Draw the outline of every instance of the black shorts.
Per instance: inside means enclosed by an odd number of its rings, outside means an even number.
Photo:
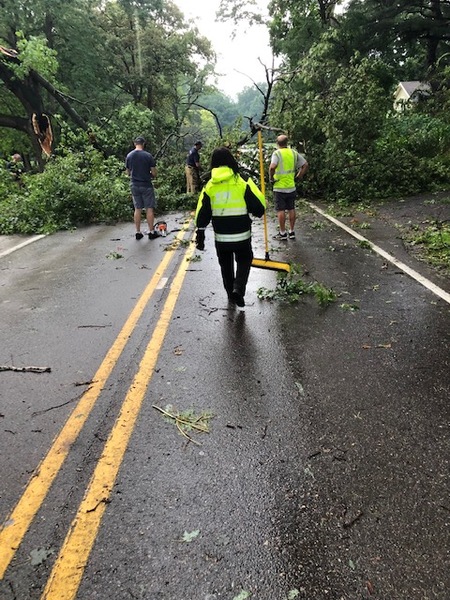
[[[297,197],[297,191],[287,192],[281,192],[274,189],[273,193],[276,211],[291,210],[295,209],[295,201]]]

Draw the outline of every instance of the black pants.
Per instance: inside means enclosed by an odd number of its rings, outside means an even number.
[[[240,242],[215,242],[217,255],[221,270],[224,287],[229,296],[234,290],[244,297],[253,257],[253,253],[250,239]],[[234,264],[236,260],[236,273]]]

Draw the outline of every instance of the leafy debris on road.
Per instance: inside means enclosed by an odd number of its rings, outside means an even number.
[[[25,367],[5,366],[0,366],[0,371],[6,371],[23,372],[42,373],[51,372],[51,367],[43,367],[31,366]]]
[[[315,480],[315,477],[313,472],[309,466],[306,466],[304,469],[304,473],[310,477],[314,480]]]
[[[111,259],[112,260],[124,258],[125,257],[121,254],[117,252],[110,252],[106,257],[107,259]]]
[[[177,239],[172,242],[164,247],[164,251],[174,251],[181,247],[181,248],[185,248],[189,246],[190,242],[190,240],[181,240]]]
[[[409,231],[403,228],[404,240],[420,259],[425,260],[445,273],[449,273],[450,257],[450,227],[449,220],[436,219],[430,222],[425,220],[419,225],[409,226]]]
[[[296,303],[305,295],[313,295],[321,307],[327,306],[336,300],[337,294],[330,288],[328,288],[316,281],[311,282],[307,282],[302,278],[307,274],[300,264],[292,264],[289,273],[277,273],[277,280],[275,289],[270,290],[262,287],[257,290],[257,297],[264,300],[277,300],[283,302]]]
[[[32,566],[38,566],[45,562],[55,552],[53,548],[45,549],[47,548],[38,548],[30,551],[31,563]]]
[[[245,600],[249,598],[250,598],[251,594],[250,592],[243,590],[238,595],[233,598],[233,600]]]
[[[305,395],[305,393],[303,385],[299,382],[295,382],[295,386],[297,387],[298,392],[301,397],[304,397]]]
[[[352,312],[359,310],[359,306],[355,304],[344,303],[340,305],[340,309]]]
[[[201,433],[209,433],[209,422],[213,416],[212,413],[206,411],[197,415],[192,408],[182,412],[178,412],[175,408],[170,405],[163,409],[155,405],[152,406],[161,413],[168,420],[174,423],[180,433],[190,441],[197,445],[201,445],[198,441],[194,440],[188,433],[194,432]]]
[[[191,542],[199,536],[200,532],[200,530],[195,530],[191,532],[189,532],[185,531],[182,537],[182,542],[190,543]]]

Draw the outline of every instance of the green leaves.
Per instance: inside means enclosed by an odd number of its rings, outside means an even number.
[[[238,595],[233,598],[233,600],[247,600],[249,597],[250,599],[251,594],[250,592],[243,590]]]
[[[276,288],[271,290],[266,288],[258,288],[257,293],[258,299],[277,300],[282,302],[295,303],[299,302],[304,295],[313,295],[321,307],[325,307],[336,300],[337,296],[333,290],[315,281],[311,282],[306,282],[303,278],[301,265],[297,265],[293,264],[289,273],[277,273],[277,279]]]
[[[44,36],[31,36],[27,39],[22,31],[18,31],[16,35],[18,39],[17,44],[19,65],[11,64],[11,68],[15,73],[18,78],[23,79],[29,74],[30,70],[34,70],[38,72],[49,81],[54,81],[58,66],[57,55],[56,51],[48,47],[48,43]]]
[[[188,409],[184,411],[177,411],[173,406],[169,405],[164,408],[154,405],[152,406],[161,413],[165,419],[174,424],[181,435],[185,437],[188,441],[200,446],[201,444],[192,438],[192,433],[209,433],[209,423],[213,416],[208,410],[198,414],[197,415],[193,409]],[[177,349],[177,353],[181,353],[181,350]]]
[[[120,178],[116,175],[123,172],[123,163],[111,158],[106,161],[98,151],[86,149],[86,152],[74,153],[67,156],[55,158],[48,164],[44,173],[22,176],[19,197],[19,188],[11,185],[11,194],[0,199],[0,233],[46,233],[60,229],[69,229],[78,225],[105,221],[110,222],[130,218],[129,189],[128,181],[124,178]]]
[[[196,539],[199,535],[200,534],[200,530],[195,530],[191,532],[189,532],[185,531],[182,537],[182,541],[184,542],[189,543]]]

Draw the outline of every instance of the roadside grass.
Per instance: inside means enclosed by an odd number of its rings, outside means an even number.
[[[399,230],[400,236],[410,253],[420,260],[429,264],[446,275],[450,277],[450,221],[444,217],[445,213],[441,211],[441,218],[423,221],[419,221],[419,215],[417,222],[395,223],[395,227]],[[371,225],[369,221],[360,220],[360,214],[370,217],[378,215],[385,202],[378,202],[373,205],[368,203],[352,204],[345,202],[331,204],[326,208],[330,214],[338,218],[347,217],[351,218],[350,224],[351,228],[370,229]],[[450,205],[450,196],[440,193],[438,198],[433,197],[423,200],[423,205],[438,206]],[[370,243],[362,241],[357,245],[365,249],[371,249]],[[408,205],[408,199],[398,199],[399,204]],[[333,246],[328,249],[334,251]]]
[[[404,239],[406,244],[413,250],[417,257],[428,262],[448,274],[450,274],[450,224],[447,222],[437,221],[422,228],[416,225],[410,227],[408,231],[404,232]]]
[[[291,264],[291,269],[289,273],[277,273],[276,287],[272,289],[262,287],[257,290],[257,295],[259,299],[293,304],[299,302],[306,295],[313,295],[320,307],[326,307],[337,299],[337,294],[331,289],[316,281],[308,282],[304,281],[304,273],[301,264]]]

